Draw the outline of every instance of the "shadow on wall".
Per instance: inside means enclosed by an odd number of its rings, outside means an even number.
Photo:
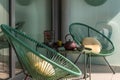
[[[9,10],[9,6],[8,8],[9,3],[8,5],[8,0],[0,0],[0,8],[3,7],[6,11],[7,13]]]
[[[114,53],[113,51],[114,55],[107,57],[107,58],[112,65],[116,66],[120,66],[119,61],[119,56],[120,58],[119,52],[120,54],[120,48],[119,50],[120,46],[119,44],[118,46],[120,39],[120,37],[118,37],[118,34],[120,34],[120,30],[119,32],[120,28],[119,25],[120,27],[120,12],[119,12],[115,15],[114,16],[111,20],[110,20],[106,22],[99,22],[99,24],[96,24],[95,28],[99,30],[99,31],[103,33],[109,38],[110,38],[114,45],[115,49]],[[99,60],[101,60],[100,58]]]
[[[112,25],[108,24],[110,23],[106,21],[100,21],[102,22],[97,22],[95,26],[95,30],[96,29],[106,36],[107,36],[110,40],[113,32],[113,28]]]

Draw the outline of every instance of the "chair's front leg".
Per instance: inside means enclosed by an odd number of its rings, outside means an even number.
[[[86,80],[87,76],[87,71],[86,67],[87,69],[86,64],[86,53],[84,51],[83,55],[84,53],[84,79]]]
[[[30,80],[30,75],[29,74],[25,74],[25,76],[24,80]]]
[[[78,56],[74,62],[74,64],[76,64],[80,57],[82,53],[81,51]]]
[[[105,57],[103,57],[109,67],[113,73],[114,75],[115,73],[115,72],[109,63]]]
[[[91,52],[89,55],[89,80],[91,80]]]

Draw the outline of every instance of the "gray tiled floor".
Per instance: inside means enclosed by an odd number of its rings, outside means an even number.
[[[109,68],[108,66],[104,65],[92,65],[92,69],[91,80],[120,80],[120,67],[117,67],[113,66],[114,71],[115,69],[116,74],[113,74]],[[82,76],[74,78],[66,79],[69,80],[85,80],[81,78],[84,76],[82,74]],[[79,66],[83,73],[84,73],[84,66],[83,65],[78,63],[77,65]],[[89,80],[89,78],[86,79]]]
[[[113,74],[109,68],[108,66],[102,65],[92,65],[92,72],[91,77],[92,79],[90,80],[120,80],[120,67],[113,67],[114,71],[115,69],[116,74]],[[67,79],[62,79],[65,80],[86,80],[81,78],[83,78],[83,75],[82,75],[78,77],[74,77]],[[84,74],[84,68],[83,64],[79,64],[79,62],[77,65],[82,71]],[[23,75],[14,79],[12,80],[21,80],[22,77],[23,79]],[[89,80],[89,78],[86,79]]]

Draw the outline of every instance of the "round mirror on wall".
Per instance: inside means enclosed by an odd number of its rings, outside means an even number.
[[[28,5],[33,1],[31,0],[16,0],[17,3],[21,5],[25,5],[24,6]]]
[[[107,0],[85,0],[86,3],[93,6],[99,6],[105,3]]]

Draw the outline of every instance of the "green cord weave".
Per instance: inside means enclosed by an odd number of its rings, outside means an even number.
[[[14,48],[16,52],[18,58],[19,58],[21,64],[22,64],[24,71],[25,69],[30,76],[31,74],[32,79],[35,80],[56,80],[63,77],[67,76],[68,74],[72,76],[80,76],[82,74],[79,68],[69,60],[57,52],[53,49],[52,49],[49,47],[33,39],[29,36],[24,33],[10,27],[6,25],[1,25],[1,28],[7,38],[9,42]],[[50,68],[53,70],[52,72],[50,69]],[[44,72],[46,71],[47,73]],[[44,64],[44,68],[43,66]],[[42,66],[42,70],[41,68]],[[38,64],[35,64],[36,63]]]

